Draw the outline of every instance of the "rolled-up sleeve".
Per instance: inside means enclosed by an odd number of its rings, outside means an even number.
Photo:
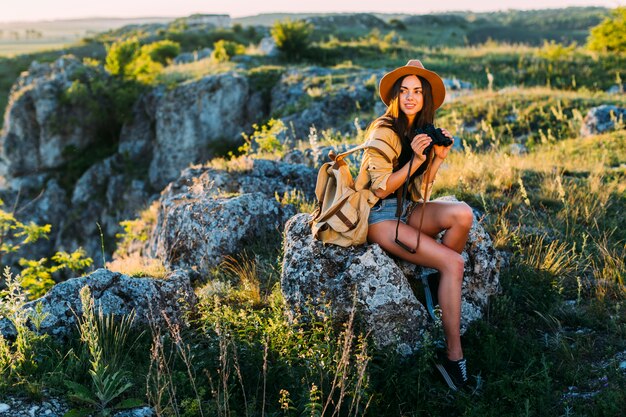
[[[364,151],[363,162],[369,174],[371,182],[370,190],[374,192],[379,189],[386,190],[387,181],[393,170],[393,164],[376,149],[367,149]]]

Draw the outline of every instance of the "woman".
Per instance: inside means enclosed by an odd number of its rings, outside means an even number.
[[[388,107],[386,113],[373,122],[367,133],[367,140],[382,140],[389,145],[390,151],[386,154],[375,149],[366,149],[361,167],[369,173],[371,190],[380,200],[372,207],[368,221],[368,241],[379,245],[392,255],[418,265],[436,269],[439,273],[438,301],[442,312],[442,319],[447,345],[447,354],[441,354],[437,366],[449,386],[455,390],[465,385],[468,379],[460,338],[461,288],[463,279],[464,261],[460,254],[464,248],[473,219],[472,209],[463,202],[423,202],[428,200],[431,187],[440,166],[447,156],[451,146],[434,145],[430,147],[432,140],[429,135],[422,133],[415,134],[415,130],[433,123],[436,109],[444,102],[445,88],[442,80],[436,73],[426,70],[419,60],[411,60],[404,66],[387,73],[380,81],[380,97]],[[406,197],[402,203],[401,223],[397,226],[397,207],[403,193]],[[441,129],[443,135],[453,142],[453,137],[447,130]],[[436,235],[445,230],[441,243],[435,240]],[[407,190],[403,190],[410,170],[411,176]]]

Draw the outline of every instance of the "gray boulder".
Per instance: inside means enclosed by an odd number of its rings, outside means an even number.
[[[346,248],[333,245],[326,245],[312,239],[309,223],[310,215],[298,214],[287,222],[285,229],[284,256],[281,280],[281,288],[291,316],[306,312],[315,312],[329,303],[332,316],[341,323],[351,313],[354,299],[365,330],[370,332],[378,346],[395,346],[398,351],[405,354],[412,352],[419,348],[424,332],[429,326],[428,313],[411,290],[410,281],[432,271],[404,262],[395,262],[377,244]],[[493,246],[491,240],[480,224],[475,220],[463,255],[465,261],[461,332],[465,333],[470,323],[482,317],[490,296],[499,292],[499,271],[501,258]]]
[[[132,173],[127,172],[127,165],[120,153],[97,163],[88,169],[77,182],[73,191],[71,199],[71,208],[65,213],[59,226],[56,230],[55,241],[63,248],[72,251],[82,246],[98,266],[102,266],[101,245],[99,225],[105,237],[105,249],[106,255],[110,255],[115,247],[112,237],[122,232],[121,221],[136,217],[138,212],[150,204],[150,199],[157,196],[144,179],[134,179]]]
[[[268,36],[263,38],[262,38],[258,46],[258,48],[262,54],[273,57],[278,55],[279,51],[273,37]]]
[[[183,64],[195,62],[200,60],[210,57],[213,51],[212,49],[208,48],[203,48],[203,49],[191,52],[183,53],[180,54],[173,59],[173,64]]]
[[[302,165],[292,165],[273,161],[242,159],[233,163],[242,165],[239,172],[200,167],[186,169],[179,179],[171,184],[163,191],[159,204],[157,224],[151,235],[145,254],[164,260],[167,267],[191,267],[202,273],[221,263],[224,256],[236,254],[246,246],[263,240],[270,234],[279,234],[286,220],[296,212],[295,206],[279,204],[275,196],[294,190],[302,190],[310,199],[313,193],[315,171]]]
[[[623,127],[626,117],[626,108],[620,108],[614,105],[600,105],[589,110],[583,121],[583,125],[581,126],[580,135],[583,137],[599,134],[615,129],[617,124],[621,124]]]
[[[156,135],[156,111],[159,101],[163,96],[165,92],[165,87],[157,87],[139,98],[133,107],[131,120],[123,125],[120,133],[120,137],[118,145],[118,152],[134,162],[146,166],[146,171],[152,156],[153,146]]]
[[[42,321],[40,331],[56,337],[67,337],[76,327],[76,314],[81,315],[82,309],[79,292],[85,286],[89,287],[96,306],[106,315],[111,314],[118,316],[125,315],[135,312],[134,325],[143,325],[151,323],[161,326],[165,325],[165,316],[173,322],[180,322],[185,312],[195,305],[196,299],[188,273],[180,270],[171,273],[165,279],[145,278],[135,278],[105,269],[99,269],[84,277],[70,279],[56,285],[43,297],[25,304],[24,309],[31,310],[41,303],[42,311],[46,318]],[[10,336],[10,325],[7,325],[8,320],[4,319],[0,329]]]
[[[40,64],[35,61],[31,65],[28,72],[23,73],[12,87],[5,115],[3,132],[0,136],[0,156],[8,164],[6,168],[7,174],[12,177],[32,175],[44,170],[60,167],[73,157],[64,150],[72,148],[81,151],[98,141],[96,127],[93,123],[80,123],[91,116],[88,109],[83,106],[62,102],[62,95],[72,84],[74,78],[80,73],[94,73],[89,76],[106,77],[104,72],[84,65],[77,59],[71,56],[65,56],[50,64]]]
[[[169,91],[165,92],[156,105],[155,122],[155,137],[149,171],[150,182],[155,188],[160,189],[179,176],[181,171],[191,163],[203,162],[211,158],[219,151],[241,142],[241,133],[255,120],[257,113],[250,114],[247,107],[249,91],[247,79],[235,73],[226,73],[204,77],[199,80],[185,83]]]

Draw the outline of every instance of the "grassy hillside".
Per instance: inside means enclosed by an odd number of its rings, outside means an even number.
[[[316,409],[319,415],[331,415],[341,402],[344,415],[388,416],[407,415],[519,416],[523,415],[618,416],[626,403],[626,374],[619,366],[626,358],[626,315],[622,312],[626,296],[625,218],[620,214],[626,203],[626,134],[622,131],[581,139],[576,137],[538,144],[529,154],[509,155],[501,148],[482,150],[469,148],[451,154],[437,179],[435,195],[454,194],[482,212],[479,218],[500,250],[506,251],[510,265],[501,271],[502,293],[492,299],[484,319],[473,324],[462,339],[474,388],[453,396],[432,368],[434,345],[427,343],[421,352],[403,359],[392,351],[375,349],[352,322],[335,328],[329,320],[311,323],[304,317],[289,322],[283,314],[279,283],[281,256],[281,233],[269,234],[261,245],[255,243],[196,283],[200,305],[189,326],[182,331],[174,326],[162,333],[126,333],[126,342],[106,329],[91,331],[118,338],[117,356],[106,358],[99,366],[111,365],[110,374],[121,369],[130,389],[112,400],[112,405],[133,397],[154,407],[162,415],[307,415]],[[88,347],[76,336],[70,344],[64,345],[26,335],[23,350],[37,352],[42,361],[16,361],[8,378],[0,381],[0,393],[44,395],[43,391],[63,396],[76,392],[75,382],[86,387],[83,396],[99,393],[85,369],[90,367]],[[140,275],[148,271],[134,259],[117,262],[115,267]],[[458,109],[462,117],[480,113],[482,98],[474,110],[469,97]],[[87,405],[73,394],[76,408]],[[502,99],[521,100],[517,92]],[[440,334],[436,327],[431,334],[434,342]]]
[[[162,416],[491,416],[495,417],[542,416],[618,417],[626,407],[626,216],[626,132],[622,119],[614,131],[585,138],[579,137],[581,122],[588,109],[605,103],[626,107],[625,96],[604,91],[621,80],[626,58],[556,45],[512,45],[496,41],[469,47],[461,46],[471,27],[543,27],[551,36],[564,29],[582,30],[605,10],[592,8],[562,12],[507,12],[491,14],[452,14],[429,21],[431,33],[417,35],[379,14],[378,31],[351,26],[334,31],[331,20],[317,20],[319,30],[308,56],[292,66],[333,66],[337,74],[309,81],[313,97],[351,86],[345,82],[351,72],[392,68],[416,57],[446,78],[471,82],[474,87],[442,106],[436,124],[449,129],[464,146],[450,154],[437,177],[433,196],[452,194],[478,210],[477,217],[508,261],[501,271],[502,293],[492,298],[483,319],[474,323],[462,339],[473,382],[470,391],[451,394],[432,366],[436,343],[442,331],[435,325],[421,351],[405,359],[390,350],[376,349],[354,321],[335,327],[330,319],[312,321],[307,317],[286,320],[280,288],[282,233],[277,230],[194,282],[200,304],[186,327],[126,332],[122,326],[95,323],[63,344],[23,329],[15,342],[0,339],[0,397],[17,394],[33,401],[50,396],[66,397],[76,409],[88,410],[94,401],[108,411],[120,404],[148,404]],[[180,21],[169,25],[127,27],[94,36],[94,42],[72,52],[104,61],[104,43],[135,36],[144,44],[163,39],[177,40],[184,52],[211,46],[219,39],[246,44],[258,41],[266,27],[187,30]],[[287,66],[285,60],[259,55],[249,46],[245,56],[218,63],[209,59],[187,64],[166,66],[153,82],[170,86],[211,73],[237,70],[248,76],[254,89],[267,95]],[[14,77],[33,59],[52,60],[59,54],[49,53],[0,60],[0,104]],[[159,261],[124,257],[108,267],[137,276],[163,271]],[[153,207],[133,222],[120,246],[137,245],[157,219]],[[301,148],[359,142],[358,132],[349,138],[330,128],[315,141],[298,143]],[[314,204],[296,193],[275,198],[309,212]],[[14,312],[23,303],[18,296],[0,298],[0,313]],[[244,164],[237,158],[206,161],[211,165],[236,171]],[[248,153],[250,158],[277,158],[289,150],[288,146],[263,153]],[[105,378],[123,389],[106,391],[96,378]],[[376,76],[366,81],[376,101]],[[513,152],[510,144],[525,144],[526,152]],[[369,121],[377,115],[363,112],[358,118]],[[100,346],[104,353],[94,360]]]

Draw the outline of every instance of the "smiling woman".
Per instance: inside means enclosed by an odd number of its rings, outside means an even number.
[[[431,133],[436,109],[442,105],[445,97],[445,89],[442,79],[435,73],[425,69],[419,60],[411,60],[407,64],[388,73],[381,79],[379,91],[382,100],[388,107],[384,115],[375,120],[368,129],[366,141],[384,141],[390,151],[386,154],[380,150],[386,148],[369,148],[365,150],[361,167],[369,173],[371,191],[380,199],[371,209],[369,217],[368,241],[379,245],[391,254],[414,264],[436,269],[440,273],[430,276],[434,286],[438,287],[437,297],[442,313],[442,319],[447,345],[447,352],[441,352],[437,367],[450,387],[456,391],[468,383],[467,370],[460,339],[461,293],[464,270],[464,261],[461,255],[474,217],[470,206],[460,202],[428,202],[431,187],[440,166],[447,156],[454,140],[451,134],[445,129],[440,130],[443,141],[438,143]],[[441,231],[445,231],[441,242],[436,239]]]

